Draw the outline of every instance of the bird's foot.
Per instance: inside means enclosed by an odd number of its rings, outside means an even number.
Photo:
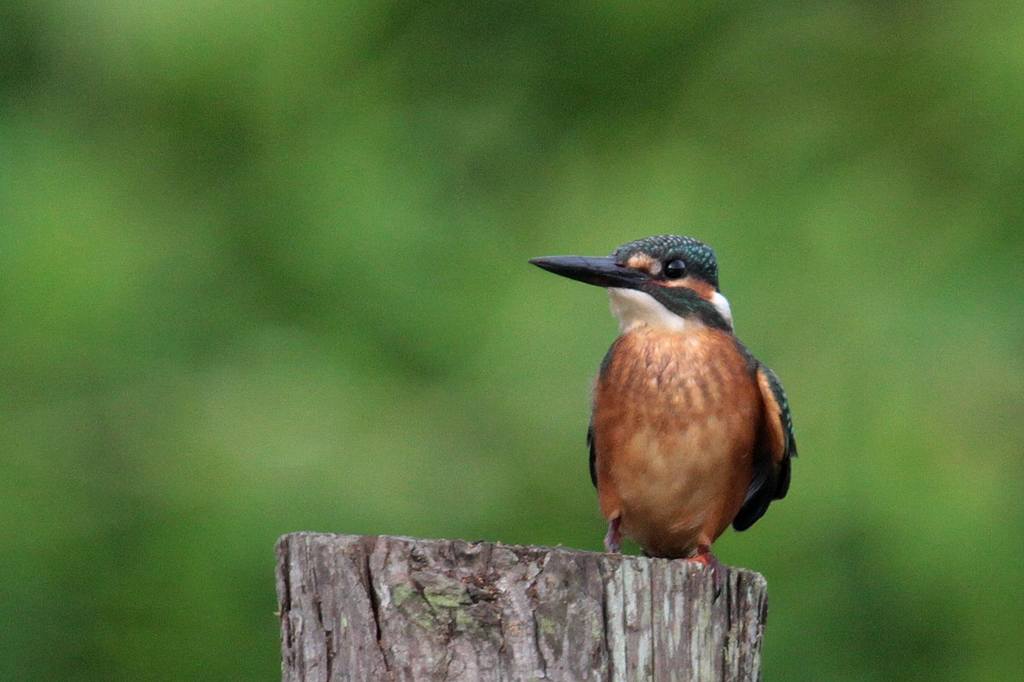
[[[702,564],[711,569],[714,589],[714,598],[716,599],[720,596],[725,582],[727,568],[711,553],[709,545],[699,545],[694,555],[688,558],[689,561]]]
[[[609,521],[607,533],[604,538],[604,547],[606,552],[616,554],[620,552],[621,542],[620,517],[617,516]]]

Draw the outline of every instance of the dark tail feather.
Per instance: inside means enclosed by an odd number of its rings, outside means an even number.
[[[744,531],[753,525],[766,511],[773,498],[777,486],[770,462],[765,462],[756,468],[755,475],[748,488],[746,498],[740,510],[732,522],[733,528],[737,531]]]

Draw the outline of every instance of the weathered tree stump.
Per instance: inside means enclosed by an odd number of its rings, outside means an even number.
[[[283,536],[277,544],[277,586],[282,632],[283,679],[287,682],[303,680],[593,680],[757,680],[766,610],[766,581],[759,574],[729,567],[717,598],[711,570],[689,562],[490,543],[296,533]]]

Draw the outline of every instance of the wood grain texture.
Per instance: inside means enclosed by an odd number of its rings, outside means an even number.
[[[514,680],[759,680],[760,651],[766,614],[766,584],[763,576],[744,570],[728,568],[721,593],[715,598],[711,570],[691,562],[602,554],[562,549],[379,536],[373,537],[298,533],[283,536],[277,543],[277,587],[282,638],[282,671],[285,682],[349,680],[446,680],[469,681]]]

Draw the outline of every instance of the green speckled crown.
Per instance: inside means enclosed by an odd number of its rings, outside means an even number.
[[[718,288],[718,270],[716,257],[713,249],[705,243],[690,237],[674,235],[656,235],[627,243],[616,249],[613,255],[617,262],[623,263],[635,254],[645,254],[664,263],[680,258],[685,261],[690,272]]]

